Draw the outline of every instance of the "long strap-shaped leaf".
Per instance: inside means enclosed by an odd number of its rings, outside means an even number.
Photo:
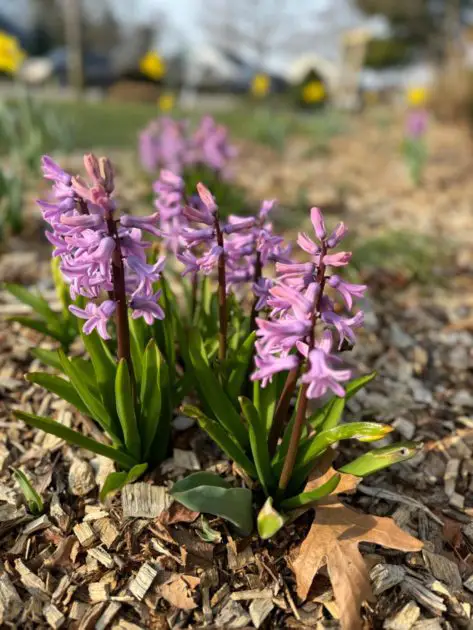
[[[66,356],[62,350],[58,350],[58,354],[64,371],[69,378],[73,386],[82,400],[89,410],[89,415],[100,424],[104,431],[106,431],[113,440],[119,443],[122,439],[114,433],[111,419],[103,404],[90,389],[82,374],[77,368]]]
[[[227,431],[221,427],[219,423],[209,418],[198,409],[190,405],[184,405],[182,409],[184,414],[196,419],[201,427],[229,457],[253,479],[257,479],[257,473],[256,468],[238,444],[232,439]]]
[[[236,365],[231,371],[228,380],[226,388],[229,398],[235,400],[240,393],[245,379],[248,375],[249,369],[254,347],[255,337],[255,332],[252,332],[241,345],[236,355]]]
[[[199,332],[195,329],[191,331],[189,338],[189,354],[195,373],[198,384],[199,391],[202,396],[220,424],[235,440],[244,451],[249,443],[247,432],[241,418],[228,398],[218,380],[205,360],[205,352]]]
[[[381,439],[388,433],[392,431],[392,427],[378,423],[362,422],[356,422],[344,425],[341,425],[320,433],[313,438],[309,444],[305,444],[299,449],[291,483],[292,488],[302,483],[312,468],[317,458],[332,444],[341,440],[350,439],[356,439],[360,441],[367,442],[375,441]]]
[[[47,300],[43,296],[38,293],[34,293],[23,286],[11,283],[5,283],[4,285],[7,290],[19,300],[25,304],[32,307],[33,311],[42,317],[45,321],[53,323],[57,321],[57,315],[51,309]]]
[[[116,363],[107,347],[96,331],[91,332],[88,336],[82,332],[81,335],[84,345],[91,359],[93,366],[97,385],[104,405],[111,419],[114,432],[120,435],[121,431],[119,425],[116,409],[114,387],[117,368]]]
[[[242,410],[249,425],[250,444],[259,480],[266,496],[270,496],[272,490],[275,484],[275,482],[271,466],[267,440],[266,429],[254,405],[248,398],[240,397],[239,400]]]
[[[139,461],[141,457],[141,441],[135,411],[134,399],[129,369],[126,359],[121,359],[118,366],[115,382],[115,386],[116,406],[124,438],[125,445],[128,451]]]
[[[37,416],[29,413],[18,411],[14,411],[14,415],[28,424],[47,433],[54,435],[77,447],[85,449],[113,460],[126,469],[132,468],[138,463],[133,457],[115,448],[98,442],[49,418]]]
[[[301,493],[298,495],[281,502],[280,507],[285,510],[300,508],[315,502],[326,496],[335,490],[339,483],[341,478],[340,474],[334,474],[328,481],[316,489],[306,492]]]
[[[143,442],[143,449],[144,459],[147,461],[160,421],[161,405],[161,368],[162,357],[153,339],[148,343],[143,356],[143,362],[141,380],[140,404],[141,408],[140,419],[140,432]]]

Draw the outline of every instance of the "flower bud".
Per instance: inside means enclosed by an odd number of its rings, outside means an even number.
[[[109,159],[102,156],[99,160],[99,166],[102,183],[107,193],[112,193],[114,189],[114,174],[112,165]]]

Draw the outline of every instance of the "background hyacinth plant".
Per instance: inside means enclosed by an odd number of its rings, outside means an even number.
[[[375,376],[371,374],[355,378],[343,361],[343,352],[356,344],[356,331],[363,323],[363,312],[354,308],[367,287],[345,281],[338,272],[350,263],[351,253],[337,250],[347,231],[342,223],[328,233],[320,210],[313,207],[310,214],[315,236],[299,233],[296,253],[275,233],[270,218],[276,201],[266,199],[253,217],[222,212],[220,200],[201,182],[189,194],[183,175],[164,168],[154,185],[156,212],[146,217],[120,213],[113,194],[115,185],[112,167],[108,159],[85,155],[84,162],[89,181],[72,176],[47,157],[43,158],[44,177],[52,182],[51,199],[38,202],[49,229],[46,234],[72,302],[67,302],[68,311],[77,319],[89,362],[83,357],[70,358],[63,349],[44,361],[64,374],[30,373],[27,378],[64,398],[95,421],[108,437],[110,444],[99,443],[52,420],[17,411],[17,416],[34,426],[115,461],[121,469],[108,478],[102,491],[103,496],[138,477],[166,456],[173,412],[179,408],[194,419],[234,463],[245,485],[234,488],[214,473],[198,473],[176,483],[171,491],[175,499],[192,509],[225,517],[244,535],[253,530],[253,506],[258,505],[258,530],[263,539],[272,536],[297,510],[304,509],[335,490],[342,472],[363,476],[410,457],[417,451],[414,443],[402,443],[374,450],[343,466],[320,489],[304,492],[305,483],[327,449],[341,440],[377,441],[391,431],[391,427],[373,422],[341,423],[346,401]],[[308,408],[314,399],[318,406],[314,412]]]
[[[412,181],[416,187],[420,185],[427,158],[426,136],[428,123],[428,111],[422,107],[410,108],[407,113],[406,122],[405,136],[403,144],[403,155]]]
[[[60,259],[59,270],[68,286],[71,298],[81,302],[67,305],[70,314],[83,321],[81,335],[91,361],[80,358],[69,358],[62,349],[58,351],[56,361],[67,379],[47,373],[30,373],[27,378],[66,399],[82,413],[91,417],[109,437],[111,446],[97,442],[52,420],[18,412],[18,416],[33,425],[68,441],[114,460],[123,470],[107,482],[104,491],[109,491],[138,476],[150,465],[155,465],[165,455],[169,438],[171,413],[176,392],[173,370],[169,370],[154,340],[145,330],[155,321],[164,319],[165,315],[159,302],[162,292],[157,288],[164,263],[162,257],[150,266],[146,261],[146,249],[152,244],[143,238],[143,233],[157,234],[157,214],[146,217],[135,217],[119,213],[114,198],[114,177],[111,164],[107,159],[86,155],[84,161],[89,183],[64,171],[47,156],[42,159],[44,177],[52,182],[52,197],[47,201],[38,201],[44,219],[51,228],[45,233],[54,248],[53,256]]]

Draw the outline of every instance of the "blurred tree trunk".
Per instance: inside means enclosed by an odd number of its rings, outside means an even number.
[[[66,43],[68,50],[68,70],[70,86],[74,89],[77,97],[79,98],[83,92],[84,84],[83,58],[82,39],[82,21],[81,0],[64,0],[64,19]]]

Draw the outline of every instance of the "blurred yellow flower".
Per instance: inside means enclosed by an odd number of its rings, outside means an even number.
[[[412,107],[420,107],[426,104],[426,102],[428,99],[428,90],[424,87],[410,87],[407,92],[407,100],[408,104]]]
[[[0,31],[0,71],[9,74],[16,74],[23,62],[26,56],[17,39],[13,36],[3,31]]]
[[[139,66],[141,72],[146,76],[156,81],[162,78],[166,71],[166,67],[164,62],[160,55],[154,51],[149,51],[144,55],[140,61]]]
[[[251,91],[254,96],[258,98],[263,98],[269,93],[270,87],[270,77],[265,74],[256,74],[253,78],[251,86]]]
[[[314,103],[322,101],[325,97],[326,93],[324,85],[319,81],[310,81],[303,87],[302,92],[302,98],[304,102],[309,103]]]
[[[170,93],[164,93],[159,97],[158,102],[158,106],[161,112],[168,112],[172,110],[175,106],[175,98],[174,94]]]

